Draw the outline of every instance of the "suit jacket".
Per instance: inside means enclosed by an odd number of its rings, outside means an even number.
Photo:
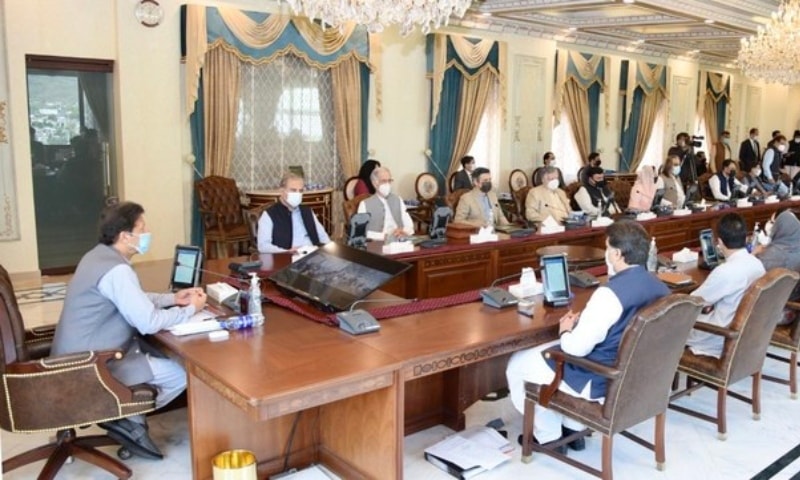
[[[718,141],[715,145],[714,163],[715,167],[715,172],[718,172],[722,170],[722,164],[724,160],[733,158],[732,152],[730,146]]]
[[[455,215],[454,222],[471,224],[475,226],[482,227],[488,225],[488,220],[484,214],[484,203],[483,194],[478,188],[473,188],[472,190],[462,195],[457,206]],[[492,209],[495,225],[508,225],[509,223],[502,211],[499,204],[498,198],[494,192],[490,191],[488,195]]]
[[[544,185],[540,185],[529,190],[525,202],[525,216],[527,220],[534,222],[543,222],[548,216],[552,216],[555,221],[562,223],[569,216],[570,204],[565,192],[559,188],[555,190],[551,191]]]
[[[761,151],[759,143],[756,140],[755,145],[756,149],[754,151],[749,137],[741,143],[739,151],[739,160],[742,171],[749,171],[756,164],[760,163],[761,155]]]
[[[469,189],[473,188],[473,183],[471,179],[470,175],[467,171],[462,169],[456,172],[453,184],[453,191],[461,189]]]

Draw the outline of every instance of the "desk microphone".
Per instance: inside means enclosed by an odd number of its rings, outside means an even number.
[[[340,329],[352,335],[359,335],[367,333],[376,332],[380,330],[380,325],[373,315],[362,309],[355,309],[355,305],[367,303],[379,303],[398,302],[405,303],[418,301],[415,297],[414,299],[364,299],[353,302],[348,310],[336,314]]]
[[[484,289],[480,291],[483,303],[488,306],[500,309],[517,305],[519,300],[506,290],[495,286],[500,282],[520,277],[522,274],[521,272],[495,279],[491,284],[489,288]]]

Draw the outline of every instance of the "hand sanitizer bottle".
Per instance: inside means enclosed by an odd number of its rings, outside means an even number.
[[[655,237],[652,237],[651,240],[648,254],[647,263],[647,267],[648,271],[655,272],[657,271],[658,262],[657,259],[657,250],[656,241]]]
[[[256,272],[251,272],[249,296],[248,314],[253,317],[253,325],[258,326],[264,323],[264,317],[262,307],[262,300],[259,277]]]

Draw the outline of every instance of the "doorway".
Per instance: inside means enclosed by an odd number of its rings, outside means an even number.
[[[113,61],[26,55],[30,137],[39,267],[43,274],[58,274],[71,273],[84,253],[97,243],[97,224],[100,212],[107,202],[116,197],[116,166],[113,124]]]

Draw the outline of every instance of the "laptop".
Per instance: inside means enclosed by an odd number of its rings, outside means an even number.
[[[200,247],[192,246],[176,245],[173,262],[173,267],[170,279],[170,291],[175,292],[182,289],[196,287],[201,283],[203,254]]]

